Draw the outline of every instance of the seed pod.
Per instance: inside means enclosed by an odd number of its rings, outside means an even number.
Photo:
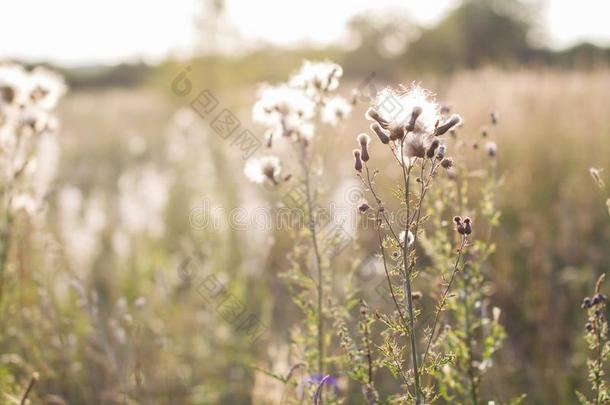
[[[379,125],[378,123],[375,123],[371,124],[370,128],[378,137],[383,144],[387,144],[390,142],[390,138]]]
[[[353,152],[353,154],[355,162],[354,167],[356,171],[361,172],[363,166],[361,158],[361,151],[358,149],[354,149]]]

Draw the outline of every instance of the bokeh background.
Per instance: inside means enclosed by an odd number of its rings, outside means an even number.
[[[35,396],[42,403],[122,403],[273,403],[274,384],[251,365],[286,373],[289,331],[301,317],[279,275],[287,266],[285,255],[291,243],[286,232],[270,230],[256,223],[238,227],[226,225],[230,209],[274,206],[278,197],[248,184],[243,175],[243,153],[212,130],[208,122],[188,106],[196,92],[207,89],[249,129],[262,138],[262,130],[250,121],[258,83],[283,81],[306,59],[330,59],[344,67],[340,93],[348,97],[352,91],[419,81],[466,119],[460,137],[479,143],[484,125],[498,145],[498,168],[505,178],[496,199],[503,217],[494,237],[498,247],[489,272],[491,301],[500,308],[508,336],[485,389],[501,401],[526,392],[528,404],[575,404],[574,389],[586,390],[586,347],[581,337],[586,316],[578,306],[599,275],[610,268],[610,218],[604,193],[590,178],[589,167],[610,168],[610,29],[602,19],[610,10],[603,2],[489,0],[390,2],[256,2],[212,0],[173,3],[168,7],[141,1],[119,7],[112,2],[91,5],[26,1],[3,6],[18,17],[0,28],[6,46],[0,57],[32,65],[45,64],[63,73],[70,89],[59,105],[62,153],[59,173],[49,198],[49,226],[42,241],[31,239],[26,224],[12,253],[24,255],[12,281],[17,304],[3,313],[2,380],[25,384],[31,371],[42,373]],[[327,199],[339,198],[353,183],[350,154],[356,134],[367,130],[362,102],[341,129],[326,129],[324,147]],[[233,325],[223,319],[197,290],[197,283],[213,273],[265,327],[265,332],[254,344]],[[347,268],[375,251],[375,239],[357,231],[357,240],[336,261]],[[193,91],[189,97],[177,95],[172,83],[187,68]],[[73,279],[78,279],[95,305],[95,311],[83,311]],[[54,252],[50,260],[29,260],[33,252]],[[195,281],[180,276],[181,265],[192,267]],[[488,117],[493,110],[499,114],[499,125],[491,128]],[[41,11],[34,16],[25,9],[36,6]],[[350,403],[361,401],[357,389]]]

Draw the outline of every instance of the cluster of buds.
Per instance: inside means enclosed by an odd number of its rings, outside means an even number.
[[[360,149],[354,149],[353,154],[355,162],[354,165],[356,171],[360,172],[362,171],[363,163],[361,162],[367,162],[370,158],[368,150],[368,147],[370,143],[370,138],[367,134],[361,133],[363,134],[358,135],[357,140],[360,146]]]
[[[593,297],[585,297],[580,307],[584,309],[590,310],[590,314],[589,319],[585,327],[588,332],[593,332],[598,320],[602,322],[605,321],[604,312],[605,303],[607,299],[605,295],[600,293],[596,293]]]
[[[458,234],[466,236],[471,234],[472,232],[472,222],[471,218],[467,217],[466,216],[463,220],[460,216],[454,216],[453,220],[456,226],[456,230]]]

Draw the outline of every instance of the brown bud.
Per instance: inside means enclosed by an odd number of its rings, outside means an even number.
[[[358,141],[361,146],[361,157],[364,162],[366,162],[369,160],[368,145],[370,142],[370,137],[366,134],[362,134],[358,135],[357,139]]]
[[[381,117],[379,113],[372,107],[371,107],[366,111],[365,116],[367,119],[376,121],[382,128],[387,129],[389,125],[389,123]]]
[[[449,120],[444,123],[436,128],[435,133],[436,137],[444,134],[451,129],[457,125],[461,122],[461,118],[458,114],[453,114],[449,119]]]
[[[406,132],[410,132],[414,130],[417,119],[421,114],[422,112],[422,108],[418,106],[417,106],[413,108],[411,115],[410,120],[406,128]]]
[[[444,169],[448,169],[454,166],[454,162],[452,157],[447,157],[443,159],[440,164]]]
[[[431,158],[435,157],[437,147],[438,148],[440,144],[441,143],[437,140],[439,139],[434,139],[430,146],[426,152],[426,156],[427,158]]]
[[[370,127],[373,132],[378,136],[380,140],[383,144],[387,144],[390,142],[390,138],[379,125],[378,123],[372,123]]]
[[[354,149],[353,151],[353,155],[355,160],[355,164],[354,166],[356,171],[361,172],[363,166],[361,158],[361,151],[358,149]]]
[[[365,213],[370,207],[367,203],[368,202],[362,202],[362,203],[358,205],[358,209],[361,213]]]

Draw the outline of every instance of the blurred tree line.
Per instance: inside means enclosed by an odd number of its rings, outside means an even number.
[[[504,67],[547,66],[563,69],[590,69],[608,66],[610,59],[610,49],[584,43],[558,52],[537,44],[536,35],[540,28],[537,23],[540,5],[534,2],[525,3],[521,0],[464,0],[433,27],[421,28],[400,10],[386,10],[380,13],[368,13],[355,17],[347,27],[355,45],[349,49],[332,46],[322,49],[286,49],[267,46],[246,53],[235,51],[240,42],[238,31],[231,28],[229,19],[224,13],[223,0],[209,0],[199,24],[203,44],[198,50],[200,56],[188,61],[167,60],[158,67],[142,63],[121,65],[114,67],[93,67],[63,70],[73,88],[116,85],[133,86],[153,81],[166,84],[187,62],[204,82],[214,83],[215,88],[236,87],[251,84],[264,80],[269,81],[283,77],[305,58],[331,58],[345,67],[346,75],[361,78],[373,72],[382,77],[397,78],[407,73],[421,72],[447,74],[462,69],[474,69],[489,65]]]

